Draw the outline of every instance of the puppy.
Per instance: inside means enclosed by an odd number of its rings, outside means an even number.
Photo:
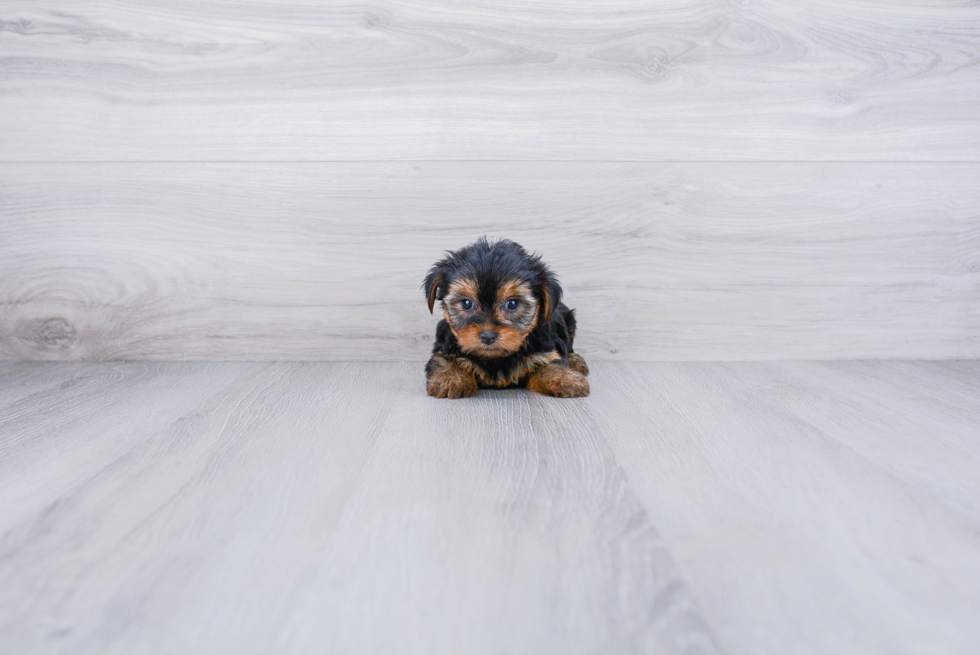
[[[438,324],[432,355],[425,368],[428,394],[438,398],[460,398],[470,396],[479,388],[500,388],[523,386],[533,391],[559,397],[589,396],[588,367],[584,359],[572,350],[576,324],[573,311],[561,302],[562,290],[556,277],[537,255],[531,255],[515,242],[508,240],[490,241],[484,237],[467,247],[451,252],[431,268],[423,284],[431,313],[437,300],[441,301],[444,317]]]

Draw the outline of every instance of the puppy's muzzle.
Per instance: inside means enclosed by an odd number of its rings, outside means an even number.
[[[498,335],[496,331],[487,329],[480,332],[479,336],[482,343],[486,346],[490,346],[494,344],[498,339]]]

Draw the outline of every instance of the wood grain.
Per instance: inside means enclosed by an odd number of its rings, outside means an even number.
[[[518,391],[481,391],[471,399],[451,401],[427,398],[420,364],[371,363],[0,363],[0,652],[7,653],[489,653],[918,654],[972,655],[980,644],[980,441],[980,362],[599,363],[593,367],[591,397],[564,401]]]
[[[980,609],[980,442],[976,439],[980,416],[980,362],[744,363],[599,364],[589,401],[604,408],[603,431],[658,528],[720,641],[729,653],[973,653],[980,644],[980,629],[974,619]]]
[[[458,247],[483,234],[510,237],[541,253],[561,275],[569,304],[577,309],[581,327],[577,344],[591,361],[624,359],[977,358],[980,349],[980,164],[692,163],[688,164],[584,163],[468,163],[208,164],[0,164],[0,357],[11,359],[244,359],[423,360],[428,354],[435,326],[419,289],[424,273],[445,249]]]
[[[174,1],[6,0],[0,10],[0,156],[4,161],[227,160],[893,160],[976,161],[980,152],[980,6],[967,0],[756,2],[595,0],[468,1],[449,4],[433,0],[391,1],[340,5],[317,0],[180,2]]]
[[[435,401],[425,395],[420,366],[387,364],[38,364],[50,387],[0,407],[0,650],[6,653],[234,652],[239,653],[547,653],[649,652],[706,654],[721,652],[606,443],[598,438],[589,406],[512,392],[482,394],[466,404]]]

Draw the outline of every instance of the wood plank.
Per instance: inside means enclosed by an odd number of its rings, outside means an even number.
[[[831,362],[818,366],[807,363],[787,363],[779,368],[779,383],[766,382],[767,398],[796,413],[801,418],[892,475],[914,486],[953,509],[963,513],[971,522],[980,524],[980,429],[977,400],[980,396],[980,365],[976,362],[897,362]],[[755,380],[772,373],[767,369],[749,367]]]
[[[518,391],[482,392],[467,401],[438,401],[424,397],[418,364],[232,363],[0,364],[0,571],[0,651],[41,653],[222,652],[506,652],[953,653],[973,653],[980,639],[974,618],[980,608],[980,536],[976,484],[979,362],[601,363],[594,367],[591,398],[564,402]],[[8,392],[26,379],[30,369],[36,391],[28,396]]]
[[[0,359],[245,359],[422,360],[428,355],[434,327],[418,287],[425,272],[445,249],[462,246],[481,234],[510,237],[543,254],[563,278],[567,300],[580,316],[579,349],[593,360],[924,358],[980,358],[980,164],[686,163],[471,163],[204,164],[0,164]]]
[[[980,156],[980,66],[980,7],[967,0],[879,0],[810,2],[682,0],[649,4],[626,0],[532,0],[521,2],[386,0],[354,5],[305,0],[270,3],[253,0],[142,3],[86,0],[6,0],[0,10],[0,117],[0,156],[4,161],[263,160],[891,160],[977,161]]]
[[[540,653],[648,652],[705,654],[720,652],[649,519],[597,431],[587,401],[557,401],[520,392],[482,393],[464,404],[426,398],[418,364],[212,363],[87,365],[88,380],[55,396],[38,396],[0,408],[0,475],[0,651],[14,653],[267,652]],[[80,363],[45,367],[52,388],[78,377]]]
[[[980,410],[977,394],[967,399],[962,374],[980,378],[978,362],[941,364],[917,362],[600,364],[594,367],[590,404],[603,408],[603,431],[727,653],[974,653],[980,643],[980,593],[980,517],[977,500]]]

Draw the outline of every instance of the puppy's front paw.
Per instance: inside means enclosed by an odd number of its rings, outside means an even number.
[[[449,398],[454,399],[467,397],[472,395],[477,391],[478,387],[474,374],[454,364],[448,364],[435,370],[427,380],[427,394],[437,398]]]
[[[556,363],[552,363],[536,371],[529,379],[527,385],[528,389],[544,394],[562,398],[584,397],[589,395],[590,391],[589,383],[586,377],[579,371],[564,365]]]
[[[573,353],[568,355],[568,361],[570,368],[578,371],[584,375],[589,376],[589,368],[584,358],[579,354]]]
[[[475,381],[471,384],[465,380],[453,377],[445,378],[440,377],[427,380],[427,391],[428,395],[438,398],[446,398],[455,399],[467,397],[472,395],[478,390]]]

